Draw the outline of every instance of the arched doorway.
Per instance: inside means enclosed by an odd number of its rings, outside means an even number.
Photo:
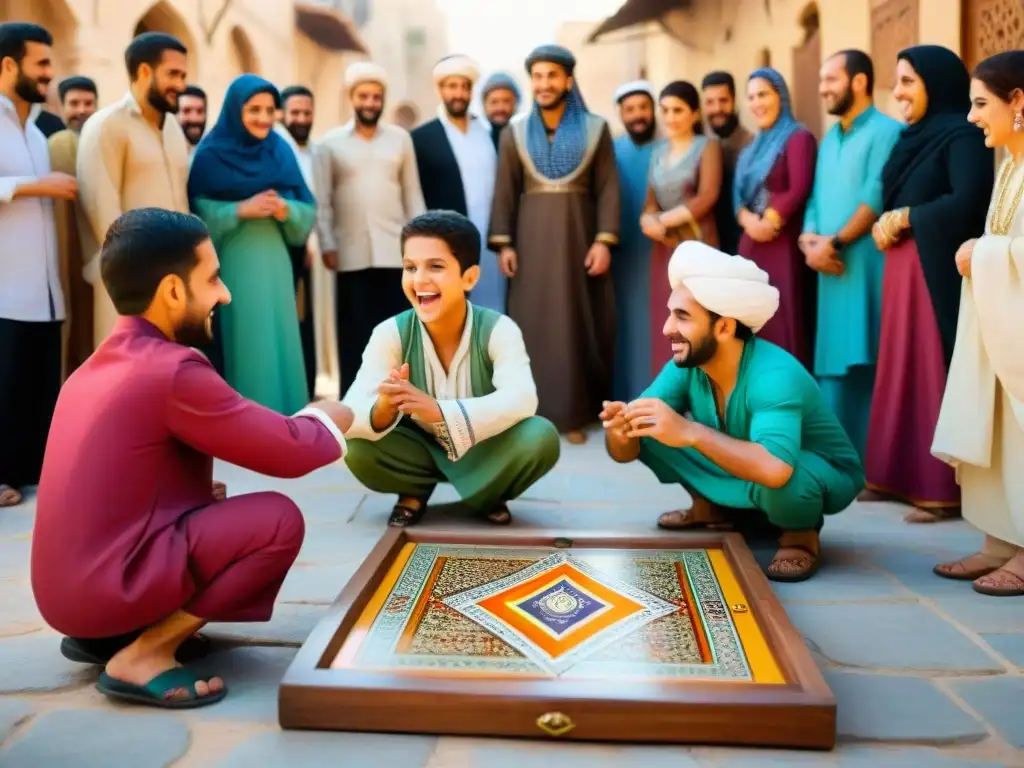
[[[235,76],[248,73],[258,74],[260,70],[257,54],[249,36],[241,26],[235,26],[230,30],[229,43],[229,61]]]
[[[1024,0],[961,0],[962,18],[962,48],[964,61],[970,70],[988,56],[1008,50],[1024,48]]]
[[[415,106],[409,103],[402,103],[395,108],[392,118],[393,122],[406,130],[411,130],[416,127],[419,121],[418,112]]]
[[[175,8],[164,0],[160,0],[141,16],[134,29],[133,36],[137,36],[146,32],[161,32],[172,35],[182,42],[188,50],[188,65],[190,78],[195,79],[198,69],[198,47],[185,21]]]
[[[805,6],[798,19],[802,34],[802,41],[793,51],[793,71],[791,87],[795,117],[805,125],[820,140],[822,133],[822,124],[821,105],[818,92],[819,86],[819,74],[821,66],[820,17],[817,4],[813,2]]]

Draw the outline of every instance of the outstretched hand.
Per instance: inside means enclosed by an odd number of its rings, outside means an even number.
[[[625,417],[626,403],[619,401],[604,401],[602,410],[599,417],[609,439],[619,443],[626,443],[629,439],[628,435],[629,425]]]

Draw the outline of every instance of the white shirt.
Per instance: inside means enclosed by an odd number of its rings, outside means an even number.
[[[497,156],[490,131],[479,118],[471,116],[465,133],[451,121],[442,105],[437,112],[458,165],[462,181],[467,208],[467,215],[481,234],[482,243],[486,245],[493,197],[496,183],[497,165]]]
[[[49,174],[51,170],[46,139],[31,119],[22,125],[12,102],[5,96],[0,95],[0,318],[29,322],[62,321],[65,317],[65,304],[61,286],[56,227],[52,200],[48,198],[28,197],[13,199],[18,186]]]
[[[420,325],[427,382],[427,393],[438,401],[450,439],[449,444],[429,425],[420,425],[438,437],[438,443],[449,451],[449,460],[458,460],[476,444],[503,432],[523,420],[536,414],[538,398],[529,359],[520,328],[508,316],[502,316],[495,324],[490,335],[487,352],[493,364],[493,393],[478,398],[472,395],[470,350],[473,308],[470,303],[463,335],[447,372],[441,364],[426,328]],[[377,432],[371,424],[371,412],[377,397],[377,389],[404,361],[399,327],[396,318],[390,318],[375,328],[364,352],[362,364],[344,402],[352,408],[355,420],[347,433],[347,439],[361,438],[373,441],[379,440],[396,427],[402,416],[383,431]]]

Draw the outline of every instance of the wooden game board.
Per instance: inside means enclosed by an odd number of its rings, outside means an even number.
[[[835,742],[836,705],[832,694],[741,537],[731,533],[674,534],[648,538],[588,536],[570,540],[540,533],[523,535],[390,528],[295,657],[280,686],[279,717],[283,728],[539,737],[560,739],[753,745],[831,749]]]

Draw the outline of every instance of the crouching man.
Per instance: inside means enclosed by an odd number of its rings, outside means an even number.
[[[38,608],[49,625],[66,635],[61,652],[76,661],[106,666],[96,687],[110,697],[166,708],[186,708],[212,704],[227,695],[224,682],[178,663],[202,654],[205,644],[197,632],[206,622],[258,622],[270,619],[277,594],[301,547],[304,521],[294,501],[279,493],[265,491],[218,499],[212,477],[214,457],[272,477],[297,477],[340,459],[353,414],[339,403],[318,402],[287,418],[238,395],[195,348],[211,341],[213,310],[231,300],[208,231],[197,217],[160,209],[140,208],[121,215],[109,229],[100,255],[103,284],[120,316],[114,330],[87,361],[71,375],[61,391],[48,438],[39,489],[31,561],[31,581]]]
[[[849,507],[864,485],[864,470],[852,442],[826,404],[814,379],[790,353],[753,335],[777,312],[780,293],[768,283],[768,275],[746,258],[728,255],[695,240],[680,244],[669,262],[669,278],[672,290],[664,332],[672,344],[673,358],[636,402],[607,402],[601,415],[609,454],[620,463],[639,459],[664,483],[681,483],[695,500],[692,509],[665,513],[657,522],[662,528],[679,529],[724,522],[721,507],[766,515],[768,521],[783,531],[767,576],[775,581],[801,581],[815,574],[819,563],[819,533],[825,516]]]

